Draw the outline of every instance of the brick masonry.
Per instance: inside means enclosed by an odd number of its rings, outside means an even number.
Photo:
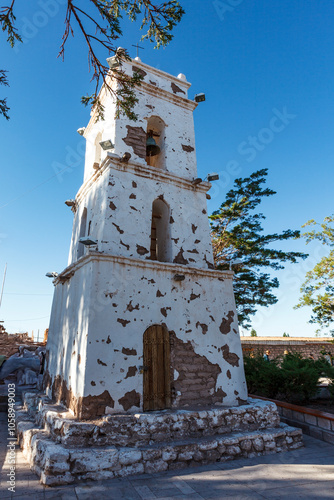
[[[308,358],[312,356],[314,359],[318,359],[322,355],[321,351],[329,352],[332,358],[334,358],[334,343],[327,339],[319,338],[297,338],[290,337],[286,338],[278,337],[241,337],[242,348],[244,355],[247,355],[258,352],[262,354],[267,350],[270,350],[270,357],[274,358],[276,357],[283,356],[285,351],[292,352],[292,353],[296,352],[300,353],[304,357]]]

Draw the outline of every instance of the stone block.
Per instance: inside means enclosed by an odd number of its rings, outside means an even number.
[[[249,439],[245,439],[241,441],[240,442],[240,446],[241,450],[246,451],[250,451],[252,447],[252,441]]]
[[[172,461],[176,460],[177,456],[177,452],[175,449],[171,448],[166,448],[162,450],[162,459],[165,461]]]
[[[178,461],[176,462],[171,462],[168,467],[168,470],[175,470],[179,469],[186,468],[188,465],[186,461]]]
[[[331,421],[327,419],[319,417],[317,417],[317,419],[318,427],[319,427],[326,430],[331,430]]]
[[[292,411],[292,419],[299,422],[304,422],[304,414],[297,411]]]
[[[265,441],[264,447],[265,445],[265,450],[274,450],[276,448],[276,444],[275,441],[267,441],[266,443]]]
[[[86,480],[93,480],[97,481],[113,479],[115,477],[115,473],[112,471],[108,470],[105,470],[101,471],[97,471],[85,473],[86,474],[76,476],[76,479],[81,480],[79,481]]]
[[[178,460],[181,461],[185,461],[192,460],[195,452],[196,451],[191,449],[189,450],[183,451],[178,453]]]
[[[257,438],[253,440],[253,446],[254,450],[258,452],[263,451],[264,447],[263,439],[261,438]]]
[[[240,454],[241,452],[241,450],[239,446],[227,446],[226,453],[229,455],[234,457],[235,456]]]
[[[122,465],[131,465],[136,463],[140,461],[142,457],[142,452],[138,450],[127,450],[123,448],[119,453],[119,463]]]
[[[41,479],[41,483],[48,486],[52,486],[68,484],[74,482],[74,478],[73,475],[68,472],[64,473],[66,474],[59,475],[53,476],[55,475],[47,475],[43,470],[40,475]]]
[[[218,460],[219,460],[220,456],[221,456],[220,452],[216,449],[215,450],[213,449],[214,450],[209,450],[205,452],[205,460],[208,462],[214,462]]]
[[[115,476],[120,477],[126,477],[131,475],[142,474],[145,472],[143,463],[135,463],[128,466],[120,468],[116,473],[115,471]]]
[[[330,432],[323,431],[322,436],[323,434],[323,439],[324,441],[329,443],[334,444],[334,433]]]
[[[239,439],[234,437],[221,437],[223,438],[219,438],[218,442],[219,446],[224,445],[222,446],[233,445],[238,445],[239,443]]]
[[[150,474],[164,471],[168,469],[168,463],[162,460],[155,460],[151,461],[147,461],[144,466],[145,472],[146,473]]]
[[[156,460],[160,459],[162,455],[162,451],[159,449],[152,449],[148,450],[143,450],[142,453],[142,457],[144,461],[149,461],[147,460],[153,461],[151,460]]]
[[[198,450],[194,452],[193,459],[196,462],[202,462],[204,460],[204,456],[205,456],[204,452]]]
[[[305,414],[304,417],[306,423],[313,425],[317,425],[317,417],[313,415],[311,415]]]
[[[216,449],[218,445],[218,441],[216,440],[212,440],[214,441],[203,442],[205,443],[199,443],[199,450],[202,451],[207,451]]]
[[[70,455],[68,450],[65,450],[62,446],[54,444],[49,444],[46,449],[44,456],[44,469],[47,474],[63,474],[67,472],[70,468],[69,459]]]
[[[87,449],[70,451],[70,461],[75,463],[74,464],[72,469],[72,473],[79,473],[95,471],[99,471],[104,469],[108,469],[113,467],[118,463],[119,451],[115,448],[109,448],[101,450],[97,449]],[[141,456],[141,452],[137,452]]]

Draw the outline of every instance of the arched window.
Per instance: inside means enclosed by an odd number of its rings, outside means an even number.
[[[101,162],[101,158],[102,150],[101,145],[99,144],[102,140],[102,133],[100,132],[96,135],[94,146],[95,144],[95,151],[94,168],[98,168]]]
[[[157,116],[151,116],[147,122],[147,140],[152,142],[152,138],[159,150],[158,154],[155,154],[157,150],[153,150],[152,154],[149,147],[147,151],[146,161],[148,165],[161,169],[165,169],[165,124],[163,120]]]
[[[87,216],[87,209],[86,206],[83,210],[81,217],[79,235],[78,240],[82,237],[86,236]],[[78,241],[77,248],[77,257],[78,259],[84,255],[84,251],[85,247],[83,244]]]
[[[171,258],[171,245],[169,221],[169,208],[165,201],[159,198],[153,202],[152,207],[151,239],[150,256],[152,260],[157,260],[161,262],[170,262]]]

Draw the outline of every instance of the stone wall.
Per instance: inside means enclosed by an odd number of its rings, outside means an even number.
[[[106,417],[101,422],[94,421],[87,423],[79,422],[61,412],[59,408],[48,407],[45,397],[37,397],[35,393],[24,396],[24,408],[18,407],[16,412],[17,432],[19,442],[25,457],[30,463],[32,470],[40,476],[42,483],[51,486],[89,479],[96,480],[172,470],[241,458],[252,458],[256,456],[296,449],[303,446],[301,430],[280,423],[276,405],[266,401],[255,401],[240,408],[218,409],[203,411],[180,411]],[[116,445],[107,444],[109,439],[115,438],[117,433],[120,437]],[[98,439],[92,447],[91,441],[94,435]],[[130,437],[137,433],[134,443]],[[36,405],[40,406],[40,411],[36,414]],[[96,432],[100,424],[100,433]]]
[[[258,352],[262,354],[269,349],[271,358],[282,357],[286,351],[294,353],[296,352],[307,358],[312,357],[317,360],[321,355],[322,357],[321,351],[325,351],[331,353],[331,357],[334,358],[334,344],[329,339],[319,338],[313,338],[283,337],[241,337],[242,348],[244,355],[254,354]]]

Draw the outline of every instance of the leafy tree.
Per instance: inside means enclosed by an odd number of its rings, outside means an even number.
[[[271,244],[296,238],[300,236],[300,231],[294,230],[286,230],[281,233],[265,234],[261,224],[265,217],[262,213],[255,212],[262,199],[274,195],[275,191],[262,186],[266,182],[267,168],[255,172],[248,177],[235,179],[234,188],[227,193],[226,198],[221,207],[210,216],[215,263],[218,269],[224,270],[233,268],[235,274],[234,283],[234,289],[239,321],[243,327],[249,328],[250,316],[255,314],[258,306],[268,306],[277,302],[277,297],[271,292],[280,285],[277,278],[270,275],[268,271],[272,269],[276,271],[284,268],[283,263],[288,262],[296,263],[298,259],[305,259],[308,255],[298,252],[286,252],[269,247]]]
[[[141,18],[141,29],[146,28],[146,32],[141,39],[146,39],[154,43],[156,48],[167,45],[173,39],[172,30],[182,18],[184,11],[177,0],[171,0],[160,3],[149,0],[86,0],[84,7],[82,1],[76,0],[68,0],[64,8],[65,28],[58,56],[64,59],[65,47],[69,35],[74,36],[77,30],[81,35],[88,49],[89,68],[93,71],[92,79],[95,83],[95,89],[92,94],[82,97],[82,102],[86,105],[90,104],[97,107],[100,117],[103,117],[103,107],[100,102],[98,92],[101,82],[105,85],[109,92],[114,95],[120,113],[124,114],[133,120],[137,118],[133,110],[137,100],[134,92],[135,86],[139,85],[142,78],[136,72],[132,77],[128,76],[120,69],[113,70],[113,75],[118,83],[117,89],[111,86],[107,76],[110,71],[108,66],[97,55],[100,46],[110,55],[115,55],[118,61],[122,58],[130,59],[126,51],[118,51],[115,42],[123,33],[121,26],[121,21],[124,14],[133,22]],[[22,40],[15,25],[16,17],[14,13],[16,5],[16,0],[10,0],[10,5],[0,7],[0,27],[7,36],[7,41],[11,47]],[[8,119],[8,108],[5,102],[1,101],[0,113]]]
[[[7,105],[7,100],[5,97],[4,99],[0,99],[0,116],[1,114],[8,120],[9,120],[9,116],[8,114],[9,108]],[[0,84],[2,85],[9,86],[8,81],[5,70],[0,70]]]
[[[253,327],[250,332],[250,336],[253,337],[257,337],[257,333],[255,329]]]
[[[289,334],[285,332],[283,333],[283,337],[290,337],[290,334]]]
[[[311,271],[307,272],[305,280],[301,288],[301,297],[298,304],[295,308],[300,308],[306,306],[310,306],[312,310],[311,318],[309,322],[318,324],[320,328],[330,326],[334,320],[334,223],[334,215],[325,218],[321,225],[312,219],[301,227],[316,226],[316,228],[301,235],[305,238],[307,244],[315,240],[319,241],[328,248],[328,255],[324,256],[315,266]]]

